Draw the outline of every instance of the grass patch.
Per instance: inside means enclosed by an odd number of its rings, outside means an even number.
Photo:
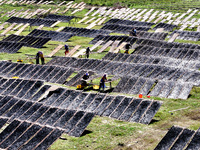
[[[62,141],[64,140],[59,140],[52,146],[51,147],[52,150],[57,149],[81,149],[79,148],[86,149],[112,149],[117,145],[120,143],[126,143],[132,135],[133,136],[136,132],[143,131],[142,126],[134,123],[130,123],[119,121],[113,120],[106,117],[102,117],[96,116],[92,121],[87,128],[87,131],[84,136],[78,137],[80,138],[70,137],[66,135],[62,136],[68,140]],[[97,123],[98,124],[98,128],[96,128]]]

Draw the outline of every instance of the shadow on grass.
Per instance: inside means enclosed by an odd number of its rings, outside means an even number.
[[[160,121],[161,120],[152,119],[150,123],[148,123],[150,124],[148,125],[153,124]]]
[[[93,87],[90,87],[83,89],[83,91],[89,91],[93,90]]]
[[[110,89],[102,91],[99,92],[101,93],[111,93],[114,89],[115,88],[110,88]]]
[[[189,98],[193,95],[189,94],[188,97]]]
[[[113,88],[107,90],[103,90],[105,91],[101,90],[99,91],[99,89],[93,89],[93,87],[91,86],[89,87],[88,87],[84,89],[76,89],[78,90],[82,90],[86,92],[89,91],[93,90],[91,91],[95,91],[102,93],[110,93],[115,89]]]
[[[57,44],[50,44],[50,43],[47,45],[59,45]]]
[[[81,137],[91,133],[93,132],[89,130],[84,130],[84,131],[81,136]]]

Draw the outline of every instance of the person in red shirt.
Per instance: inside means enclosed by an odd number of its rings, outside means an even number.
[[[65,54],[66,56],[69,52],[69,47],[66,43],[65,48]]]

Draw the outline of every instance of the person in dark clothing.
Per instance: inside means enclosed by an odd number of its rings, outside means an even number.
[[[132,37],[133,36],[137,36],[137,32],[135,28],[133,28],[131,32]]]
[[[104,92],[104,88],[107,87],[105,85],[106,80],[107,82],[106,74],[103,74],[105,75],[101,78],[99,88],[99,92],[102,87],[103,89]]]
[[[89,78],[89,73],[85,73],[83,77],[82,78],[82,84],[81,85],[85,86],[89,85],[87,83],[87,81]]]
[[[125,52],[123,52],[129,54],[129,49],[131,48],[131,44],[129,43],[128,42],[125,46]]]
[[[86,58],[89,58],[90,50],[89,46],[88,48],[87,46],[86,53]]]
[[[39,64],[39,53],[37,53],[36,56],[36,64]]]
[[[45,64],[45,60],[44,57],[41,57],[41,62],[43,66]]]
[[[69,52],[69,47],[66,43],[65,48],[65,54],[66,56]]]
[[[39,64],[39,58],[41,58],[41,61],[42,65],[45,64],[45,61],[43,53],[41,51],[38,51],[37,55],[36,53],[36,64]]]
[[[81,77],[85,80],[89,79],[89,73],[87,73],[83,75],[85,76]]]

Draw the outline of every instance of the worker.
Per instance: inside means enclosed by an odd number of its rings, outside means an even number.
[[[107,82],[106,74],[104,74],[100,81],[99,90],[99,92],[102,87],[104,92],[104,88],[106,87],[105,84],[106,80]]]
[[[123,53],[129,54],[129,50],[131,46],[130,42],[129,44],[128,42],[125,46],[125,52]]]
[[[85,73],[83,77],[82,78],[82,79],[87,80],[89,77],[89,73]]]
[[[88,48],[87,46],[86,53],[86,58],[89,58],[90,50],[89,46]]]
[[[45,60],[44,57],[43,52],[39,51],[38,52],[36,55],[36,64],[39,64],[39,58],[41,58],[41,61],[42,65],[45,64]]]
[[[88,84],[87,85],[87,81],[89,78],[89,73],[88,72],[84,74],[82,78],[82,84],[80,85],[84,86],[87,86]]]
[[[36,55],[36,64],[39,64],[39,51]]]
[[[43,66],[45,64],[45,60],[44,57],[41,57],[41,62]],[[42,55],[43,55],[43,54],[42,53]]]
[[[133,28],[131,34],[132,32],[132,36],[137,36],[137,32],[135,28]]]
[[[69,47],[66,43],[65,48],[65,57],[69,52]]]

